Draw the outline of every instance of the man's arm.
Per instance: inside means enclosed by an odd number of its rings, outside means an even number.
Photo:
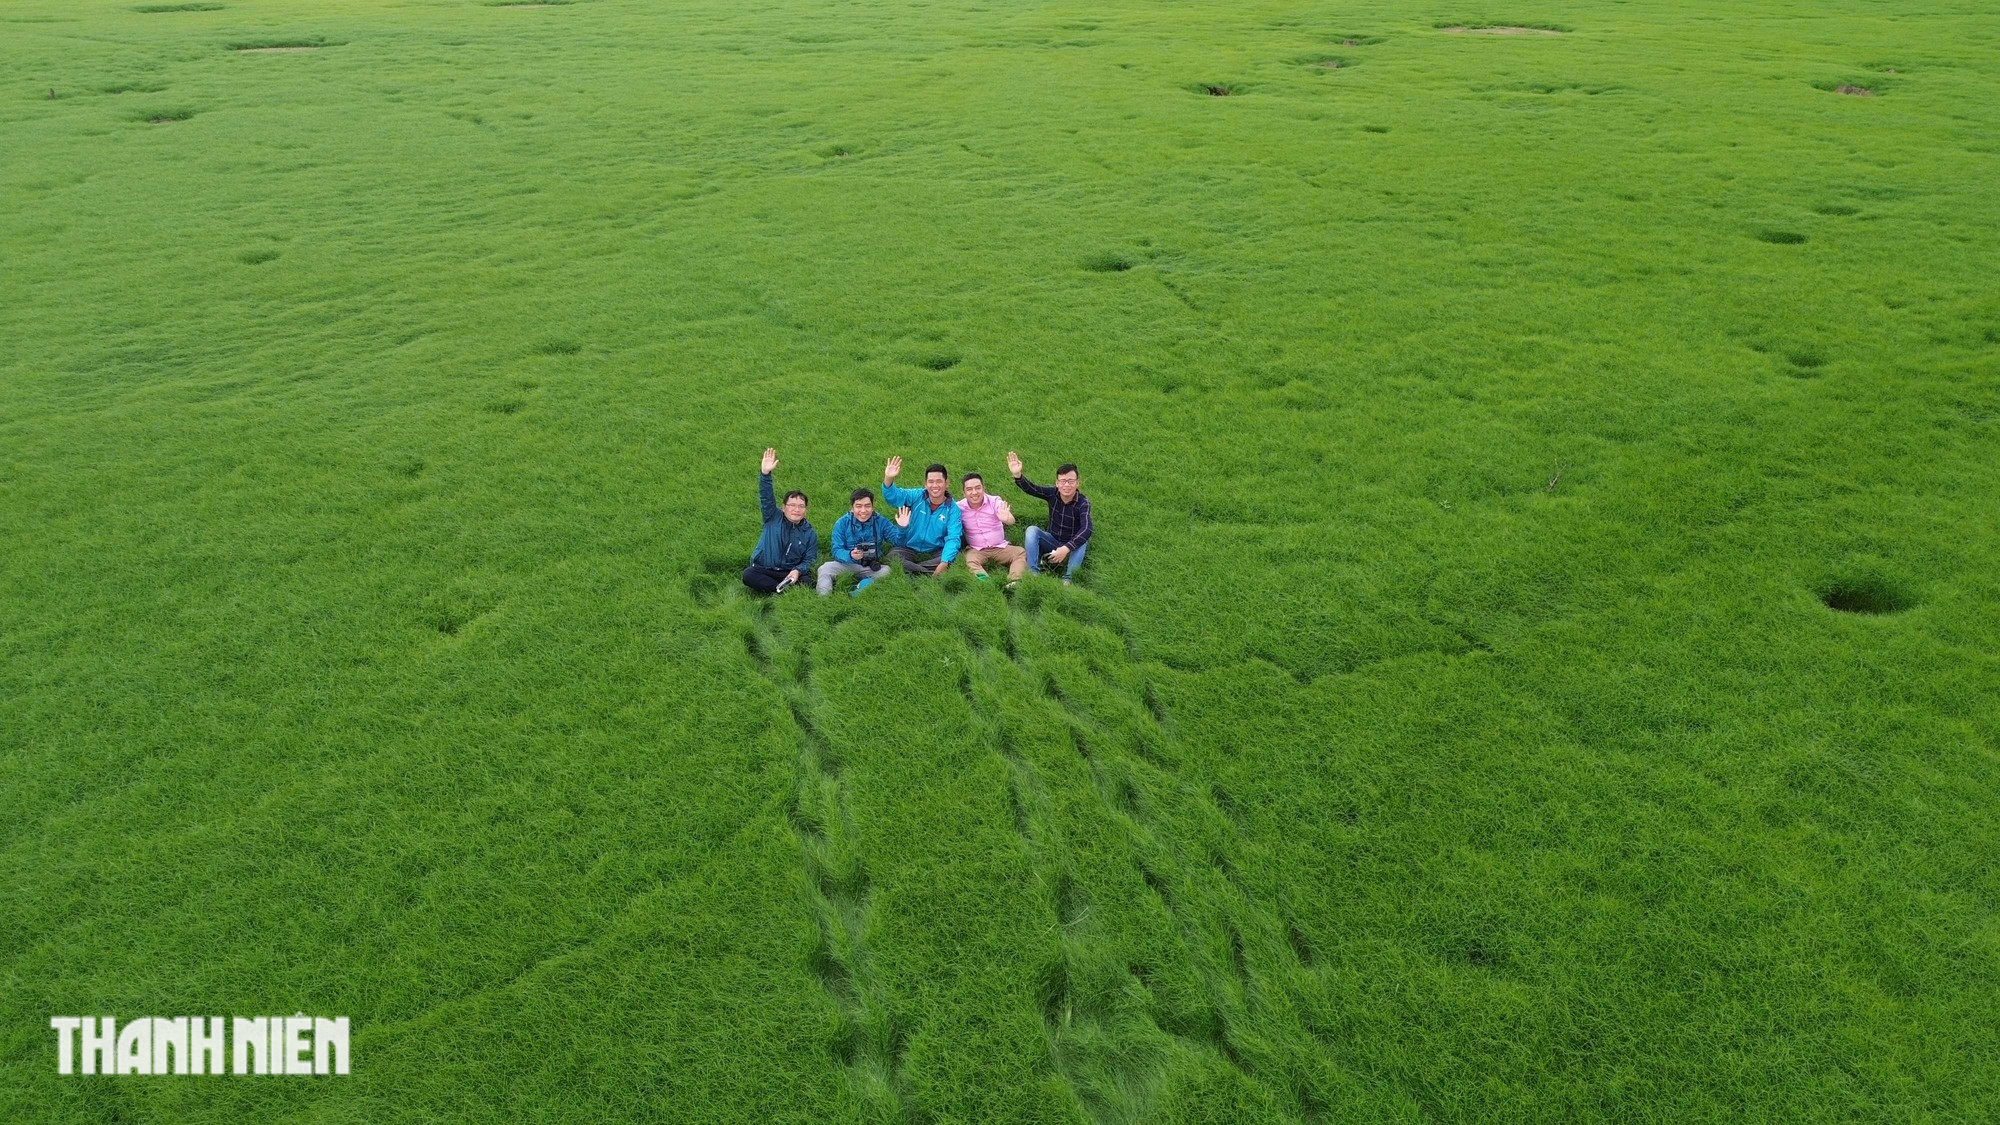
[[[854,528],[853,522],[848,516],[844,515],[836,520],[831,533],[831,552],[833,560],[845,562],[851,561],[851,552],[855,545],[852,535]]]
[[[962,519],[955,504],[948,506],[946,537],[940,559],[940,570],[949,565],[959,553],[963,537],[963,528]]]
[[[770,523],[781,518],[781,511],[776,501],[773,484],[773,479],[770,473],[766,472],[759,475],[759,496],[763,523]]]
[[[1064,546],[1073,550],[1082,546],[1090,539],[1094,529],[1091,516],[1090,503],[1086,497],[1079,497],[1078,502],[1080,506],[1080,526],[1078,531]]]
[[[767,447],[762,454],[759,479],[759,496],[763,523],[767,524],[779,518],[781,514],[774,495],[772,475],[778,463],[778,456],[774,447]]]
[[[924,496],[923,489],[897,487],[885,481],[883,488],[883,500],[885,506],[903,507],[916,505]]]
[[[1014,483],[1025,492],[1032,496],[1048,501],[1059,499],[1059,494],[1051,487],[1041,486],[1033,483],[1023,476],[1014,477]]]
[[[802,521],[802,528],[807,534],[803,560],[796,569],[803,573],[811,573],[817,561],[818,553],[818,542],[817,533],[809,521]]]

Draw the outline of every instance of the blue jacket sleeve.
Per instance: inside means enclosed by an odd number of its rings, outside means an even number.
[[[941,555],[941,562],[948,564],[955,559],[959,552],[962,543],[963,533],[962,517],[955,503],[948,504],[947,527],[946,536]]]
[[[766,473],[759,476],[759,496],[763,523],[768,524],[780,518],[781,514],[775,498],[772,476]]]
[[[836,561],[851,561],[849,553],[855,546],[852,534],[854,524],[849,516],[843,515],[834,523],[831,535],[831,556]]]
[[[890,509],[905,506],[915,507],[924,495],[922,490],[895,486],[886,482],[883,486],[883,498],[884,506]]]

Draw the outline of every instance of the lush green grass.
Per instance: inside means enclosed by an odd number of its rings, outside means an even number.
[[[1198,1121],[1436,1119],[1993,1119],[2000,1114],[2000,828],[2000,534],[1998,17],[1979,3],[1354,3],[415,3],[159,5],[13,0],[0,10],[0,960],[0,1116],[15,1119]],[[823,532],[889,453],[997,473],[1003,451],[1081,462],[1100,526],[1082,587],[887,583],[860,599],[748,601],[733,584],[753,539],[756,453],[773,443]],[[57,1078],[49,1016],[291,1013],[353,1018],[354,1075],[314,1081]],[[1481,26],[1546,27],[1558,35],[1447,34]]]

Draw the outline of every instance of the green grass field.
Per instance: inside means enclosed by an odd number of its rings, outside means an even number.
[[[597,0],[570,3],[6,0],[0,18],[0,1109],[5,1121],[673,1121],[712,1122],[1992,1121],[2000,1114],[2000,74],[2000,13],[1977,1],[1471,0],[1467,3]],[[736,581],[756,536],[755,464],[770,444],[822,534],[890,454],[982,471],[1035,523],[1043,510],[1000,478],[1012,447],[1038,480],[1077,460],[1099,525],[1080,584],[885,581],[862,597],[750,599]],[[319,1079],[58,1077],[49,1017],[293,1014],[352,1018],[353,1074]]]

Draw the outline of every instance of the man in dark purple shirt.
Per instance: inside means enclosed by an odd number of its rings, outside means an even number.
[[[1093,530],[1089,499],[1079,491],[1077,467],[1072,463],[1064,463],[1057,468],[1054,489],[1034,484],[1022,475],[1023,465],[1016,452],[1009,450],[1007,463],[1016,483],[1023,491],[1049,503],[1048,529],[1032,525],[1026,531],[1024,545],[1030,572],[1040,572],[1042,561],[1065,566],[1063,583],[1070,584],[1082,562]]]

